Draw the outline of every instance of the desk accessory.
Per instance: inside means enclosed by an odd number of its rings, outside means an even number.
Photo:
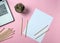
[[[21,3],[19,3],[15,5],[15,8],[16,12],[20,13],[24,13],[23,12],[25,8],[25,6]]]
[[[14,36],[11,35],[15,34],[15,30],[13,30],[9,28],[8,29],[4,31],[4,28],[3,31],[0,32],[0,42],[1,42],[10,38]]]

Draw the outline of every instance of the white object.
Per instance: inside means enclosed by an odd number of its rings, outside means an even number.
[[[14,19],[10,10],[8,4],[6,0],[2,0],[1,2],[0,0],[0,26],[2,26],[11,22],[15,20]]]
[[[39,10],[39,9],[36,8],[35,11],[33,12],[33,14],[30,20],[29,20],[29,22],[28,22],[27,33],[26,33],[26,27],[23,33],[24,35],[26,34],[29,37],[38,42],[41,43],[42,39],[44,38],[45,32],[48,31],[48,29],[53,19],[53,17],[51,17],[50,15],[48,15],[47,14]],[[35,35],[38,31],[41,31],[37,35]],[[40,36],[39,38],[38,36]],[[38,38],[37,37],[38,37]]]

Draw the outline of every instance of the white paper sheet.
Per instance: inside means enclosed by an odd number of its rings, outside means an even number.
[[[24,35],[26,34],[29,37],[35,40],[40,43],[42,40],[45,34],[45,33],[48,29],[53,19],[54,18],[49,15],[39,10],[39,9],[36,8],[35,11],[33,12],[33,14],[30,20],[29,20],[29,22],[28,22],[27,33],[26,33],[26,27],[23,33]],[[39,31],[40,31],[37,35],[35,35]],[[38,37],[39,35],[40,37]],[[43,34],[43,35],[42,35]],[[41,36],[40,35],[41,35]],[[38,37],[38,38],[37,38]]]

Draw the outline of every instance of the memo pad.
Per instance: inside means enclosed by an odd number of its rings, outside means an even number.
[[[34,11],[32,16],[27,25],[27,26],[24,31],[23,34],[27,36],[40,43],[42,40],[46,32],[47,32],[50,25],[53,19],[54,18],[49,15],[36,8]]]
[[[11,22],[14,21],[12,14],[9,8],[8,4],[6,0],[2,0],[1,2],[0,0],[0,26],[2,26]]]

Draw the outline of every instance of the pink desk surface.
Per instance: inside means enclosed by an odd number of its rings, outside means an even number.
[[[27,37],[26,36],[26,39],[24,35],[21,36],[21,18],[23,17],[24,18],[23,22],[24,20],[23,25],[23,31],[26,25],[26,21],[29,20],[35,8],[37,8],[50,15],[54,17],[54,19],[49,29],[50,29],[46,34],[43,40],[42,39],[42,43],[60,43],[60,0],[8,0],[8,2],[10,6],[10,7],[15,19],[15,21],[9,24],[2,27],[0,27],[0,29],[4,27],[5,28],[14,28],[15,32],[14,37],[3,42],[0,43],[39,43]],[[17,13],[14,8],[14,6],[18,3],[23,3],[25,5],[28,10],[28,12],[24,14],[26,14],[26,16],[23,14]]]

